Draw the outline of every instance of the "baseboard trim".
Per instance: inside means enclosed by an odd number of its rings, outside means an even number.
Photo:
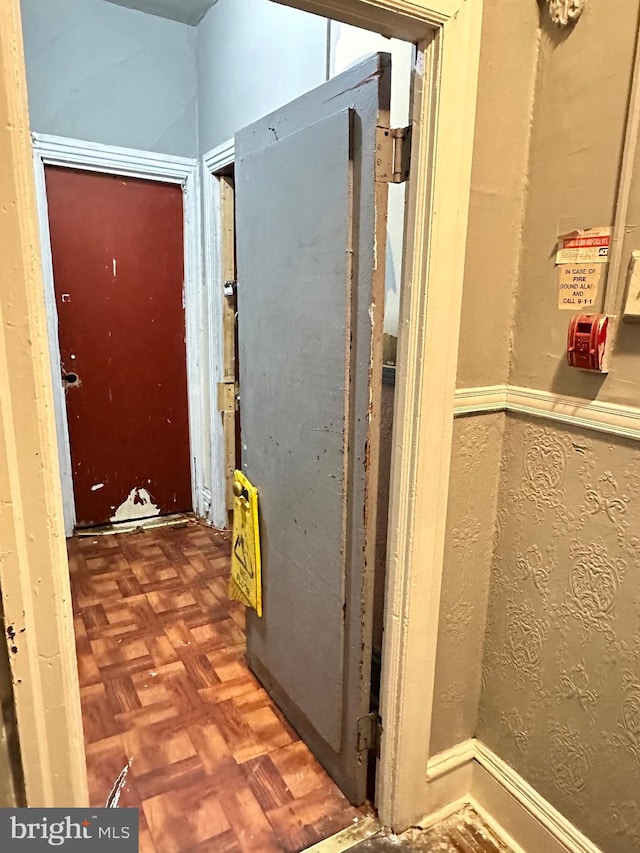
[[[471,796],[469,800],[469,804],[486,824],[503,843],[511,853],[543,853],[569,853],[564,846],[558,847],[554,839],[548,839],[541,844],[536,841],[536,846],[525,849],[511,836],[503,824],[496,819],[475,796]],[[476,764],[476,771],[481,768]],[[499,784],[494,781],[495,786]],[[536,819],[531,818],[532,821]]]
[[[475,740],[475,759],[482,772],[474,771],[474,785],[472,793],[478,800],[509,833],[517,843],[521,843],[525,850],[544,850],[553,853],[554,848],[548,846],[551,841],[556,841],[558,853],[569,851],[573,853],[602,853],[599,848],[585,836],[512,768],[483,743]],[[544,839],[547,847],[538,842],[537,848],[530,843],[526,846],[519,840],[518,835],[529,838],[533,829],[531,818],[546,831]],[[500,785],[501,790],[490,793],[487,789],[485,775]]]
[[[476,740],[472,738],[458,744],[453,747],[438,754],[429,760],[427,768],[427,778],[429,782],[433,782],[441,777],[459,769],[473,760],[476,755]]]
[[[454,804],[470,803],[516,853],[603,853],[600,849],[585,836],[512,768],[483,743],[472,738],[435,756],[428,762],[427,773],[429,784],[429,816],[425,820],[425,825],[432,825],[435,813],[446,807],[439,802],[443,790],[450,794]],[[432,787],[436,794],[432,803]]]
[[[428,800],[427,817],[420,822],[420,826],[427,828],[446,818],[470,801],[469,796],[472,786],[472,778],[475,753],[475,740],[469,739],[433,757],[428,763],[427,769],[428,791]]]
[[[496,385],[474,388],[458,389],[455,393],[454,416],[503,411],[517,413],[564,423],[573,428],[586,429],[640,441],[640,408],[603,402],[597,400],[587,401],[530,388],[506,385]]]

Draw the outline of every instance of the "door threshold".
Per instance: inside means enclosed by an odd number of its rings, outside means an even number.
[[[88,528],[77,529],[74,533],[75,537],[81,538],[137,532],[147,529],[153,529],[161,527],[181,527],[197,521],[193,513],[185,513],[183,514],[173,514],[164,516],[120,522]]]
[[[377,818],[372,816],[366,816],[352,825],[325,839],[305,849],[302,853],[342,853],[371,837],[380,831],[382,827]]]

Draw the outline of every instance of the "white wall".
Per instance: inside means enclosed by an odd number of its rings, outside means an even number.
[[[197,120],[196,29],[189,26],[96,0],[21,0],[31,127],[35,131],[116,145],[185,156],[197,156]]]
[[[328,26],[325,19],[264,0],[219,0],[198,26],[198,65],[200,148],[201,154],[230,139],[236,131],[324,82],[327,74],[327,40]]]

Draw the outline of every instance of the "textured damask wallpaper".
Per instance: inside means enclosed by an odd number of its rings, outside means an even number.
[[[548,422],[508,416],[505,432],[486,637],[478,736],[606,853],[634,853],[640,849],[640,450],[637,443],[589,432],[565,430]]]
[[[493,546],[493,531],[497,505],[503,430],[505,414],[457,417],[454,423],[450,488],[447,512],[447,534],[437,657],[434,709],[430,754],[436,754],[473,736],[476,730],[480,692],[482,660]]]

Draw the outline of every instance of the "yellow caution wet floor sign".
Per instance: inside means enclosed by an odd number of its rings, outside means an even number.
[[[236,470],[234,474],[234,483],[233,536],[231,570],[228,592],[230,598],[237,600],[256,610],[258,617],[262,615],[261,566],[258,513],[258,491],[241,472]]]

